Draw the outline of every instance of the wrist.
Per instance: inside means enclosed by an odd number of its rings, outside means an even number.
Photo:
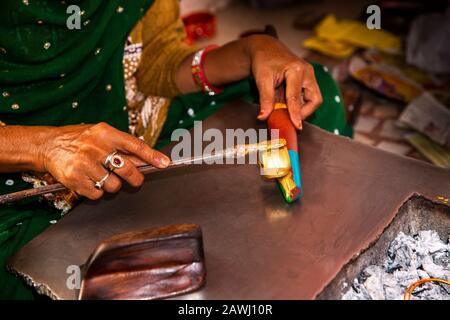
[[[57,128],[36,126],[7,126],[0,128],[0,172],[38,171],[45,171],[44,160],[46,147],[48,144],[54,137],[53,132]]]
[[[276,41],[273,37],[263,34],[255,34],[243,38],[240,40],[244,42],[243,43],[245,55],[251,60],[255,53],[262,49],[260,48],[268,46],[275,41]]]
[[[35,126],[31,127],[22,127],[24,132],[24,136],[28,137],[24,150],[23,155],[23,162],[24,170],[27,170],[39,172],[47,172],[46,163],[50,147],[57,138],[60,128],[56,127],[44,126]]]
[[[219,47],[215,45],[210,45],[202,49],[195,53],[192,59],[191,69],[193,81],[196,83],[197,87],[201,90],[206,94],[212,96],[222,93],[222,89],[213,85],[208,79],[206,75],[204,64],[205,64],[206,57],[208,53]]]
[[[53,147],[54,142],[58,140],[58,138],[61,134],[61,128],[55,127],[44,127],[37,136],[34,142],[34,150],[32,159],[33,163],[32,164],[34,168],[33,170],[39,172],[48,172],[48,165],[47,165],[49,161],[48,157]]]

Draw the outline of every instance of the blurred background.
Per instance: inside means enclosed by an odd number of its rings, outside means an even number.
[[[390,152],[428,162],[441,167],[450,168],[450,14],[449,0],[357,1],[305,0],[180,0],[181,12],[188,36],[188,41],[202,47],[212,43],[220,45],[246,35],[262,31],[267,24],[275,26],[280,39],[295,53],[309,61],[319,62],[331,73],[339,85],[344,101],[347,120],[353,127],[355,140]]]

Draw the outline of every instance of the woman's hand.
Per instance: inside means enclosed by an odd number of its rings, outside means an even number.
[[[94,200],[100,198],[103,194],[103,190],[112,193],[117,192],[122,186],[121,178],[134,187],[140,186],[145,179],[135,166],[145,164],[151,164],[159,168],[164,168],[170,163],[170,159],[163,154],[150,148],[145,142],[126,133],[120,131],[103,122],[95,125],[77,125],[54,128],[53,139],[49,139],[42,147],[40,165],[42,171],[46,171],[68,188],[82,195]],[[106,180],[102,190],[95,189],[95,182],[100,180],[109,172],[103,165],[107,156],[117,149],[125,162],[123,167],[115,170]]]
[[[287,47],[277,40],[269,36],[263,35],[256,35],[248,38],[248,48],[251,59],[251,69],[256,81],[260,95],[260,103],[261,109],[257,119],[263,120],[267,119],[274,107],[275,89],[285,80],[286,99],[287,105],[291,120],[297,129],[302,129],[302,120],[312,114],[322,104],[322,97],[314,74],[314,70],[311,64],[293,54]]]
[[[258,117],[261,121],[267,119],[273,109],[275,100],[275,90],[284,80],[286,85],[286,99],[290,117],[296,128],[301,129],[303,120],[315,111],[322,104],[322,97],[314,73],[314,69],[309,63],[293,54],[287,47],[273,37],[266,35],[253,35],[229,43],[208,53],[203,64],[206,77],[214,86],[222,86],[254,75],[259,90],[261,111]],[[192,56],[189,56],[180,66],[176,74],[177,87],[184,93],[200,90],[192,79],[191,68]]]

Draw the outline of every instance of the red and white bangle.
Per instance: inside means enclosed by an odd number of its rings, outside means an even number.
[[[210,83],[208,81],[205,75],[204,68],[204,60],[207,54],[211,51],[219,47],[215,45],[210,45],[205,48],[200,50],[194,54],[191,67],[193,80],[202,91],[210,96],[216,95],[222,92],[223,90],[214,86]]]

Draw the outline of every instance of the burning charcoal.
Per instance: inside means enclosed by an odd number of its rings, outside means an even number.
[[[417,247],[416,242],[411,236],[406,235],[401,231],[394,241],[390,245],[388,250],[395,253],[391,253],[390,256],[394,258],[388,259],[386,267],[387,270],[405,269],[409,269],[411,267],[415,269],[419,267],[421,263],[418,261],[418,257],[416,251]]]
[[[364,287],[365,287],[372,300],[385,300],[383,281],[382,280],[384,272],[382,268],[378,266],[370,266],[365,269],[365,273],[369,275],[364,283]]]
[[[343,295],[342,299],[345,300],[371,300],[371,298],[365,287],[359,283],[357,279],[355,279],[352,285],[350,290],[348,290],[346,294]]]
[[[450,279],[450,244],[445,244],[439,237],[438,233],[433,230],[428,230],[424,231],[420,231],[413,235],[406,235],[401,231],[397,236],[390,244],[386,253],[387,258],[383,264],[384,268],[376,265],[371,265],[362,270],[354,281],[352,286],[343,294],[342,299],[347,300],[362,300],[403,299],[403,295],[406,289],[413,283],[421,279],[432,278]],[[450,289],[443,285],[432,283],[426,283],[415,289],[413,295],[413,299],[433,300],[435,299],[450,300]]]
[[[423,270],[427,272],[431,277],[436,278],[440,278],[442,279],[446,278],[446,273],[443,267],[439,265],[435,264],[431,256],[428,256],[424,258],[422,265]]]
[[[433,255],[433,261],[434,263],[443,267],[447,269],[450,269],[450,247],[448,244],[448,250],[447,248],[446,252],[441,252]]]
[[[433,254],[437,252],[444,252],[448,250],[448,246],[440,240],[439,235],[434,231],[429,231],[420,231],[419,234],[419,240],[421,244],[428,252],[428,253]]]

